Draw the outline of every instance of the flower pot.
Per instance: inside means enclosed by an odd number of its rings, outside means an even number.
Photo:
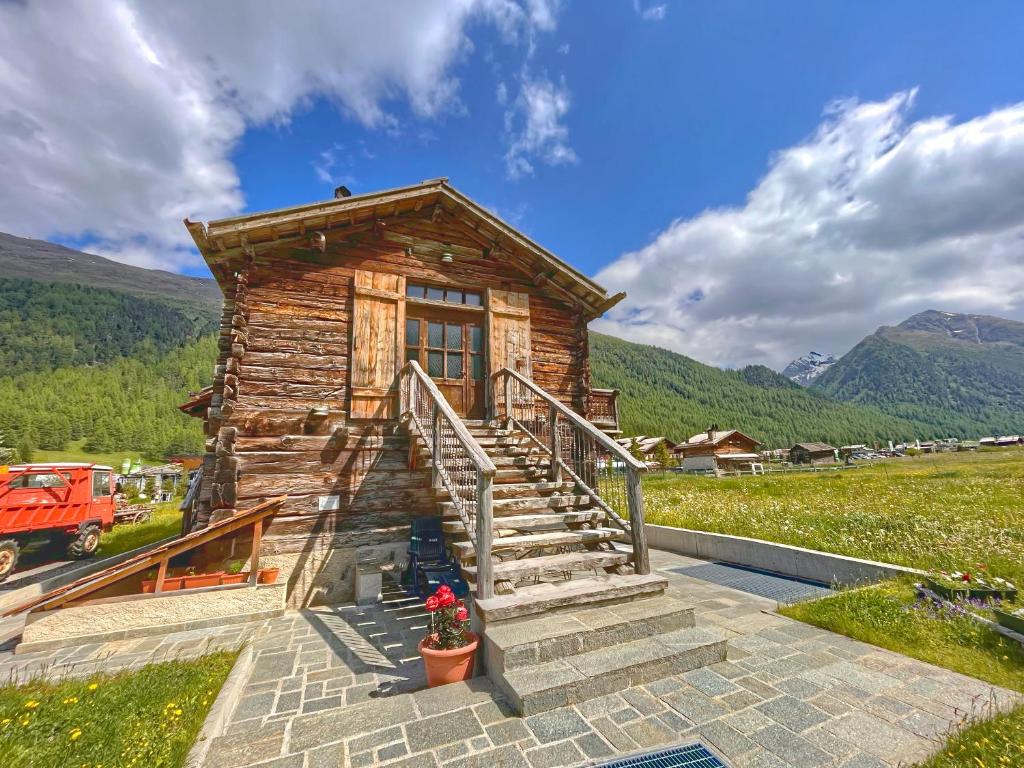
[[[221,577],[221,585],[238,584],[245,583],[249,578],[249,573],[244,572],[234,574],[226,573]]]
[[[277,580],[280,570],[281,569],[274,567],[276,568],[267,568],[261,569],[258,573],[258,583],[265,584],[274,584]]]
[[[451,683],[468,680],[473,677],[476,650],[479,643],[479,638],[475,633],[466,631],[465,635],[470,641],[466,646],[451,650],[438,650],[426,647],[428,637],[421,640],[418,646],[418,650],[424,662],[428,687],[434,687]]]
[[[143,580],[141,583],[141,589],[142,593],[155,593],[155,588],[156,582],[154,578],[154,580]]]
[[[198,574],[184,577],[185,583],[183,589],[189,589],[215,586],[219,586],[222,582],[222,578],[226,575],[223,571],[209,574]]]

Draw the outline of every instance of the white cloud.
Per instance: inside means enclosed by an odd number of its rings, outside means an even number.
[[[119,0],[99,4],[82,1],[0,3],[0,165],[5,171],[0,191],[0,229],[39,238],[61,234],[85,240],[92,249],[126,261],[179,269],[196,263],[182,218],[227,216],[240,210],[245,202],[230,154],[248,126],[286,122],[315,98],[329,98],[348,118],[372,129],[397,130],[396,106],[405,103],[420,120],[462,113],[458,81],[451,70],[473,48],[465,28],[474,18],[493,25],[507,42],[525,39],[554,28],[559,4],[529,0],[458,0],[428,4],[418,0],[341,4],[327,0],[309,0],[298,13],[290,4],[264,0],[241,3],[210,3],[193,0],[165,3]],[[338,176],[328,158],[319,158],[328,178]]]
[[[556,83],[545,77],[534,78],[524,72],[521,78],[519,95],[513,106],[506,114],[506,127],[511,137],[510,145],[505,158],[509,177],[514,179],[533,174],[534,170],[532,159],[538,159],[545,164],[554,166],[575,163],[578,159],[574,151],[568,143],[568,129],[563,121],[570,108],[570,95],[564,79]]]
[[[839,102],[829,107],[819,129],[803,143],[779,152],[743,206],[706,211],[696,217],[674,221],[641,250],[625,254],[596,276],[610,290],[627,290],[629,298],[592,327],[626,338],[671,348],[712,364],[732,366],[761,362],[778,368],[811,349],[841,353],[880,324],[894,324],[923,309],[992,313],[1024,319],[1024,102],[959,123],[949,116],[910,120],[915,92],[904,92],[878,103]]]
[[[660,21],[665,18],[667,11],[667,4],[657,4],[646,7],[642,7],[640,0],[633,0],[633,7],[635,12],[645,21]]]

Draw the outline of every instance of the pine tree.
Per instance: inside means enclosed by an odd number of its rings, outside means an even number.
[[[23,463],[31,463],[34,458],[34,448],[32,443],[28,436],[24,436],[19,442],[17,449],[18,460]]]
[[[637,438],[633,436],[628,449],[630,454],[639,461],[645,461],[646,457],[640,447]]]
[[[656,447],[654,453],[655,460],[659,463],[662,468],[668,468],[672,463],[672,456],[667,447],[666,443],[663,439]]]
[[[5,465],[9,464],[14,460],[16,452],[15,452],[14,448],[9,447],[6,442],[6,437],[4,433],[0,431],[0,465]]]

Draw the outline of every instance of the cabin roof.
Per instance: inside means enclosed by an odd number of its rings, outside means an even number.
[[[749,436],[736,430],[713,431],[713,436],[709,439],[708,432],[706,431],[690,437],[687,441],[685,445],[690,446],[705,444],[717,445],[732,435],[737,435],[751,442],[756,445],[760,445],[760,442]]]
[[[835,450],[833,446],[820,442],[802,442],[794,444],[793,448],[801,448],[809,452],[819,452],[828,451],[830,452]]]
[[[372,225],[375,221],[398,215],[423,214],[468,227],[477,242],[493,257],[510,259],[539,285],[552,285],[556,292],[582,306],[589,317],[596,317],[624,298],[624,292],[610,297],[604,288],[450,185],[447,178],[437,178],[409,186],[216,220],[205,223],[185,220],[185,224],[204,258],[222,286],[246,255],[250,256],[290,241],[294,247],[304,247],[318,232],[323,234],[329,243]]]

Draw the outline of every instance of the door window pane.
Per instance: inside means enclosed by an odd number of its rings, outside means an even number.
[[[428,367],[427,374],[431,377],[443,377],[444,373],[444,356],[443,352],[438,352],[430,351],[428,354]]]
[[[417,346],[419,343],[420,329],[420,320],[416,319],[406,319],[406,344],[412,346]]]
[[[457,350],[461,351],[463,346],[463,327],[459,324],[447,324],[447,349],[452,350]]]
[[[483,359],[482,355],[471,355],[470,359],[471,361],[471,378],[475,381],[479,381],[483,379]]]
[[[428,324],[428,329],[427,346],[433,348],[444,348],[444,323],[429,321]]]
[[[426,298],[431,300],[444,301],[444,291],[442,288],[428,287],[427,290]]]
[[[470,350],[473,352],[482,352],[482,329],[480,326],[472,325],[469,326],[470,338]]]
[[[406,348],[406,361],[414,360],[419,362],[419,352],[418,348],[412,347]]]
[[[463,355],[460,353],[449,353],[447,359],[447,378],[452,379],[458,379],[463,378]]]
[[[466,291],[464,295],[464,302],[466,305],[477,306],[481,306],[481,294],[474,292],[470,292]]]

